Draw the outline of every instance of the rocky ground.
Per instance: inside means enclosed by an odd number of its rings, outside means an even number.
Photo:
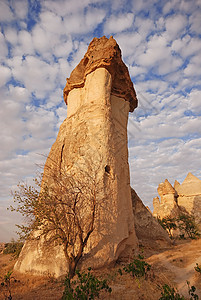
[[[123,275],[119,274],[118,269],[124,267],[117,264],[114,268],[99,270],[95,272],[96,276],[100,278],[106,278],[109,284],[112,288],[112,294],[101,294],[100,299],[115,299],[122,300],[131,299],[156,300],[160,298],[162,285],[167,284],[178,289],[179,293],[184,295],[188,300],[188,290],[186,282],[187,280],[196,287],[196,292],[200,298],[201,296],[201,274],[200,274],[194,270],[196,263],[201,264],[201,239],[192,241],[191,240],[183,241],[179,241],[167,249],[163,249],[157,251],[150,248],[142,248],[144,251],[145,260],[152,266],[150,274],[146,280],[144,278],[136,280],[129,274],[123,273]],[[44,299],[60,299],[62,295],[63,289],[62,280],[56,280],[50,277],[43,277],[23,275],[15,272],[12,274],[17,280],[17,282],[11,281],[11,288],[13,299],[27,299],[31,300]],[[1,278],[10,270],[12,270],[15,261],[11,260],[11,256],[0,254],[0,274]],[[0,299],[5,299],[3,292],[3,288],[1,285],[0,290]]]

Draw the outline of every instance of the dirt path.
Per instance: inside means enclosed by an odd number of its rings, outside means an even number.
[[[201,239],[192,241],[179,245],[173,247],[172,249],[156,255],[151,256],[148,260],[149,263],[154,265],[159,272],[161,269],[161,276],[166,278],[167,281],[174,283],[180,293],[187,297],[188,295],[188,290],[186,281],[189,281],[191,287],[192,285],[196,286],[196,292],[200,298],[201,296],[201,275],[197,273],[194,269],[196,263],[201,264]]]

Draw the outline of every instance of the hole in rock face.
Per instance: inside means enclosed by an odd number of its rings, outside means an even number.
[[[105,167],[105,173],[106,171],[109,175],[110,173],[110,167],[111,166],[107,165]]]
[[[83,66],[86,66],[89,60],[87,56],[84,60],[83,64],[85,65]]]

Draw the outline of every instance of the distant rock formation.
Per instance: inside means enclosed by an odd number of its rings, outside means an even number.
[[[122,255],[133,251],[138,246],[138,240],[135,231],[131,197],[127,142],[127,129],[128,113],[133,111],[137,106],[137,98],[127,68],[121,58],[121,52],[119,46],[113,38],[103,37],[99,39],[95,38],[90,44],[84,57],[71,74],[64,89],[64,99],[68,106],[66,119],[61,126],[56,141],[52,147],[46,162],[44,170],[44,177],[47,185],[54,185],[52,174],[59,175],[62,169],[71,174],[79,173],[79,166],[88,168],[88,161],[93,167],[101,157],[98,176],[102,183],[102,193],[99,201],[105,200],[102,204],[99,216],[95,221],[95,228],[88,241],[84,254],[85,266],[100,267],[113,263]],[[55,245],[47,246],[43,237],[38,238],[36,233],[36,239],[27,241],[23,248],[15,269],[21,272],[30,272],[34,274],[52,274],[57,277],[66,273],[68,268],[61,245]]]
[[[201,180],[199,179],[190,172],[187,176],[181,185],[176,179],[174,185],[174,189],[167,179],[166,179],[164,183],[159,184],[158,191],[160,197],[160,201],[158,196],[153,199],[153,205],[154,207],[153,216],[162,218],[169,215],[172,216],[177,216],[182,213],[187,213],[194,216],[197,224],[201,224]]]

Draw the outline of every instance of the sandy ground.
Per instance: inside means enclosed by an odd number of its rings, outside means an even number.
[[[200,274],[194,270],[197,262],[201,266],[201,239],[197,240],[187,241],[182,244],[174,246],[173,248],[167,251],[149,257],[147,261],[154,266],[156,273],[161,272],[161,276],[163,276],[168,281],[177,287],[178,291],[186,297],[188,298],[188,291],[186,281],[189,281],[191,286],[194,285],[196,288],[196,292],[200,299],[201,296],[201,274]]]
[[[196,292],[201,300],[201,275],[194,270],[196,263],[201,264],[201,239],[193,241],[184,241],[165,250],[152,251],[149,249],[144,249],[144,254],[148,263],[152,266],[151,271],[147,279],[142,278],[138,280],[134,279],[131,275],[125,273],[121,276],[117,270],[124,267],[121,265],[117,265],[113,268],[100,270],[93,272],[100,278],[106,278],[109,284],[112,288],[112,294],[101,293],[100,299],[135,300],[156,300],[160,298],[162,285],[167,284],[178,289],[179,293],[184,295],[189,300],[186,280],[196,287]],[[27,274],[21,274],[14,272],[12,275],[16,278],[17,282],[11,281],[11,288],[13,299],[19,300],[20,299],[34,300],[45,299],[60,299],[63,292],[62,280],[56,280],[50,277],[45,277],[31,276]],[[15,261],[11,259],[10,255],[4,255],[0,254],[0,277],[2,278],[7,272],[13,268]],[[0,286],[0,299],[5,299],[3,288],[4,287]]]

